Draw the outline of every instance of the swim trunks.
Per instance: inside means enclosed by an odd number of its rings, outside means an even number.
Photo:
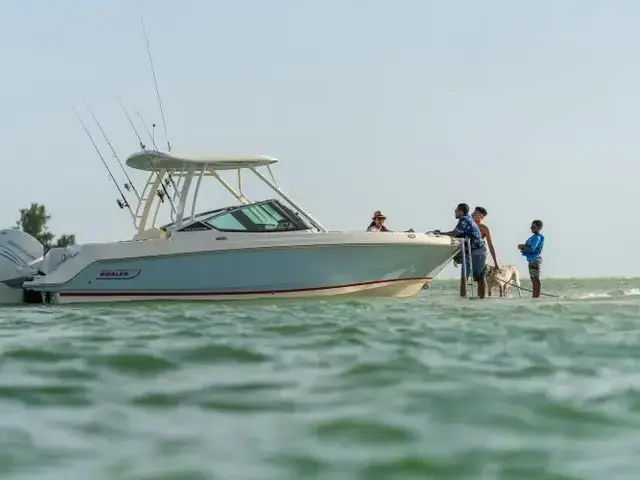
[[[471,272],[469,271],[468,256],[467,259],[466,268],[462,267],[462,274],[467,278],[469,277],[470,273],[472,273],[474,281],[478,282],[485,278],[486,260],[486,252],[482,252],[480,253],[472,253],[471,258]]]
[[[539,279],[540,275],[540,268],[542,261],[542,257],[538,257],[538,258],[528,263],[529,274],[530,278],[535,279]]]

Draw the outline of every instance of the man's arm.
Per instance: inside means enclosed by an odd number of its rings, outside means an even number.
[[[487,240],[489,250],[494,262],[495,267],[499,269],[499,265],[497,259],[491,234],[490,229],[485,225],[481,225],[480,228],[484,230],[485,236]]]
[[[463,226],[461,225],[462,221],[463,220],[459,220],[454,230],[446,232],[440,232],[441,235],[443,235],[455,237],[462,237],[463,235]]]

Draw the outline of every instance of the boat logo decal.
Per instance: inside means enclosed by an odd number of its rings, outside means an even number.
[[[211,229],[211,227],[201,222],[196,222],[194,223],[189,225],[185,227],[180,230],[181,232],[200,231],[212,230]]]
[[[141,270],[137,269],[102,269],[96,279],[122,279],[124,280],[134,278],[140,274]]]
[[[417,236],[416,235],[412,233],[410,233],[406,236],[408,236],[408,238],[413,239]]]

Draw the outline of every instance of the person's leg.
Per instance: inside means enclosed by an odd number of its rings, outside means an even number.
[[[532,295],[533,298],[539,298],[541,292],[540,269],[541,259],[534,260],[536,261],[529,262],[529,273],[532,283],[533,290]]]
[[[532,279],[533,289],[533,298],[538,298],[540,297],[541,287],[541,282],[539,277],[537,278]]]
[[[486,255],[484,252],[483,254],[472,255],[473,260],[472,264],[474,280],[478,283],[478,294],[479,298],[485,298],[486,294],[486,277],[485,273],[486,269]]]
[[[480,276],[477,282],[478,284],[478,297],[482,299],[484,299],[486,295],[486,280],[484,276]]]
[[[537,261],[537,266],[536,287],[536,291],[537,297],[535,298],[539,298],[541,295],[541,284],[540,273],[542,260],[541,256]]]

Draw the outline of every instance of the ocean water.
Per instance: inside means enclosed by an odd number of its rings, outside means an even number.
[[[429,291],[414,299],[270,304],[226,304],[173,303],[106,306],[0,308],[0,479],[217,479],[232,480],[341,479],[515,479],[640,479],[640,279],[546,280],[542,290],[562,297],[533,300],[528,297],[477,301],[458,299],[456,282],[437,280]]]

